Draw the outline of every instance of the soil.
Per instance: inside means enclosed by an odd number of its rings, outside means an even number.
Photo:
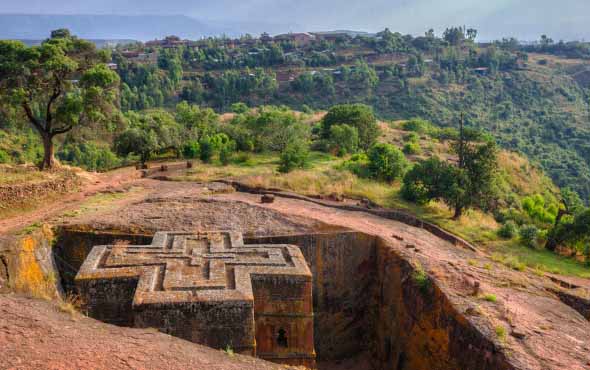
[[[133,168],[123,168],[118,170],[102,174],[87,174],[84,179],[79,192],[62,195],[57,199],[52,199],[49,201],[39,200],[37,206],[34,210],[28,212],[24,212],[15,217],[10,217],[0,221],[0,235],[17,231],[40,220],[46,220],[54,216],[72,209],[74,209],[86,199],[102,191],[109,189],[118,188],[134,181],[139,177],[139,173]]]

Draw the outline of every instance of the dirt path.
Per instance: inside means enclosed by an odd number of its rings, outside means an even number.
[[[17,216],[0,220],[0,235],[8,234],[23,228],[29,225],[39,221],[48,219],[59,214],[75,208],[85,200],[101,191],[109,189],[116,189],[127,184],[131,184],[139,179],[139,174],[133,167],[127,167],[106,173],[98,174],[91,174],[83,180],[80,190],[74,193],[66,194],[46,203],[41,199],[39,206],[31,211],[22,213]]]

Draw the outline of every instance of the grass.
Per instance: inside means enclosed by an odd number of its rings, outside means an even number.
[[[486,294],[482,296],[482,299],[489,302],[495,303],[497,301],[497,297],[493,294]]]
[[[228,356],[233,357],[235,355],[234,351],[230,345],[227,345],[225,349],[222,351],[225,352]]]
[[[415,270],[412,275],[412,277],[415,283],[419,288],[422,293],[423,294],[427,294],[430,287],[430,280],[427,274],[421,265],[418,264],[415,269]]]
[[[16,167],[0,166],[0,185],[19,185],[25,183],[33,183],[45,181],[52,174],[45,173],[37,170],[31,167]]]
[[[509,241],[496,244],[488,248],[492,253],[491,257],[494,261],[502,263],[511,268],[521,271],[527,267],[533,270],[534,274],[541,275],[548,273],[586,278],[590,278],[590,269],[584,263],[568,257],[558,255],[547,250],[541,249],[533,249],[521,245],[516,241]]]
[[[340,168],[344,159],[318,152],[312,152],[310,156],[310,167],[285,174],[278,173],[278,156],[271,154],[252,154],[234,161],[226,167],[216,164],[198,164],[192,169],[173,179],[181,181],[211,181],[230,178],[241,181],[251,186],[282,189],[306,195],[325,195],[336,194],[354,198],[366,198],[379,205],[390,208],[403,209],[426,221],[431,222],[475,244],[489,252],[494,260],[518,271],[524,271],[528,267],[537,272],[549,272],[558,274],[582,277],[590,277],[590,269],[583,264],[570,258],[558,256],[548,251],[528,248],[519,244],[517,240],[502,240],[496,235],[499,225],[491,215],[479,211],[471,210],[458,220],[451,220],[452,211],[441,202],[432,202],[426,205],[419,205],[408,202],[401,198],[399,192],[401,185],[399,181],[389,184],[361,178]],[[546,178],[540,175],[519,156],[506,153],[503,161],[507,163],[507,182],[517,193],[522,194],[540,189],[527,184],[526,177],[515,175],[516,168],[526,167],[527,176],[545,182]],[[492,269],[490,263],[483,266],[487,271]]]
[[[505,327],[500,325],[499,325],[495,327],[495,332],[497,336],[498,339],[502,342],[504,342],[506,339],[507,332]]]
[[[80,297],[76,295],[72,295],[68,294],[65,298],[61,298],[57,300],[58,307],[61,312],[67,313],[73,316],[78,315],[81,302]]]

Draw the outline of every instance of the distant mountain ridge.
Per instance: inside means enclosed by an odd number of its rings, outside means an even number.
[[[296,26],[292,25],[281,25],[269,23],[245,22],[221,22],[205,21],[182,15],[38,15],[16,14],[0,14],[0,39],[41,40],[47,38],[51,30],[62,28],[68,28],[77,36],[88,39],[112,40],[123,39],[133,39],[143,41],[159,38],[160,39],[168,35],[176,35],[183,38],[198,39],[203,37],[224,35],[231,36],[238,36],[246,33],[257,34],[264,32],[275,33],[282,32]]]

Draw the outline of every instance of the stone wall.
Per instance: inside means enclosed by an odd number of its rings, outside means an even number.
[[[64,289],[69,291],[74,289],[74,279],[82,264],[94,246],[101,245],[109,245],[117,243],[125,243],[139,245],[150,244],[153,235],[139,234],[131,232],[127,230],[109,230],[99,231],[93,230],[86,226],[75,226],[73,227],[64,227],[56,228],[53,253],[59,272],[59,276]]]
[[[28,201],[45,197],[52,194],[61,194],[70,192],[76,189],[81,183],[80,178],[71,172],[65,172],[64,174],[56,178],[50,180],[33,183],[2,185],[0,187],[0,209],[7,208],[12,205],[22,203]]]

